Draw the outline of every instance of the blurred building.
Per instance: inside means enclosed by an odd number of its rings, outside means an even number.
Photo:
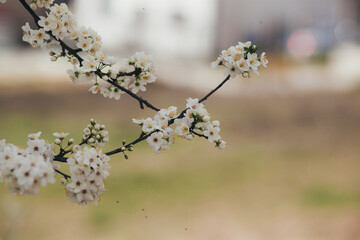
[[[174,1],[150,0],[75,0],[72,6],[81,24],[92,27],[97,30],[102,37],[107,47],[114,49],[121,50],[125,49],[129,52],[135,51],[140,49],[161,55],[176,57],[207,57],[212,50],[214,45],[216,16],[216,0],[198,0],[194,1],[190,0]]]
[[[0,51],[5,51],[12,48],[16,48],[20,46],[29,46],[23,42],[21,38],[22,34],[21,26],[25,25],[25,22],[29,22],[31,26],[35,28],[35,25],[32,18],[29,13],[26,12],[19,1],[8,0],[5,4],[0,4]],[[69,3],[71,0],[55,0],[55,3]],[[40,16],[45,14],[45,9],[38,9],[37,12]]]
[[[270,1],[266,0],[242,1],[229,0],[219,0],[217,34],[216,49],[219,50],[225,47],[233,44],[234,40],[238,39],[242,41],[249,39],[255,42],[267,51],[281,51],[286,49],[286,43],[291,34],[301,29],[305,29],[315,36],[317,47],[317,52],[322,53],[339,42],[348,41],[354,41],[359,40],[359,20],[360,9],[358,0],[285,0],[274,0]]]
[[[112,51],[117,50],[128,53],[141,49],[162,56],[201,58],[212,57],[221,50],[230,46],[239,41],[253,40],[266,51],[282,51],[287,50],[286,43],[293,33],[301,29],[308,31],[314,38],[316,42],[316,53],[322,54],[338,43],[349,42],[358,42],[360,38],[360,0],[274,0],[270,2],[266,0],[240,1],[234,0],[184,0],[180,1],[174,0],[163,1],[159,0],[70,0],[71,7],[81,25],[90,26],[96,30],[103,38],[106,47]],[[25,15],[19,1],[10,1],[0,5],[0,40],[1,46],[16,46],[21,44],[21,31],[19,27],[26,21],[33,22],[27,13]]]
[[[359,41],[359,4],[357,0],[319,0],[315,1],[309,0],[274,0],[270,2],[266,0],[243,1],[229,0],[165,1],[157,0],[148,1],[142,0],[75,0],[73,7],[81,23],[92,26],[100,32],[109,47],[121,49],[144,49],[160,55],[203,58],[213,56],[217,52],[239,41],[251,40],[262,46],[265,51],[282,51],[286,50],[287,41],[296,30],[305,29],[315,40],[316,53],[322,54],[335,45],[345,41]]]
[[[128,56],[137,51],[145,51],[154,56],[159,74],[168,82],[181,85],[194,86],[194,79],[200,79],[197,83],[200,89],[212,81],[216,84],[222,73],[216,74],[210,70],[208,64],[220,51],[241,41],[251,40],[271,57],[272,69],[272,76],[263,76],[271,87],[281,89],[291,86],[295,89],[349,89],[360,82],[360,71],[358,67],[360,46],[360,0],[254,0],[250,1],[230,0],[170,0],[166,1],[156,0],[57,0],[57,3],[68,2],[80,25],[91,27],[101,35],[107,52],[118,57]],[[27,21],[34,27],[33,18],[25,12],[19,1],[8,0],[6,4],[0,4],[0,65],[3,79],[15,78],[12,67],[19,63],[23,66],[21,70],[26,78],[29,71],[39,73],[39,77],[51,74],[66,77],[66,62],[61,66],[48,62],[46,68],[42,65],[49,57],[40,50],[34,50],[21,41],[21,27]],[[187,79],[182,78],[184,70],[188,72]],[[38,9],[38,14],[44,14],[44,10]],[[249,92],[248,88],[238,86],[245,91]],[[322,64],[314,65],[313,59]],[[21,45],[27,48],[20,49]],[[234,92],[240,91],[234,88]]]

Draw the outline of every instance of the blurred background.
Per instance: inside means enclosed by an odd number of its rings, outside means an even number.
[[[108,53],[122,59],[138,51],[146,51],[152,55],[160,78],[141,95],[156,106],[164,108],[173,105],[183,108],[187,97],[201,97],[225,78],[222,69],[211,69],[210,64],[222,50],[241,41],[250,40],[268,54],[269,68],[263,68],[260,76],[233,79],[206,103],[213,119],[221,120],[221,136],[228,143],[225,151],[219,151],[202,138],[190,142],[179,138],[171,149],[160,156],[155,155],[146,143],[137,144],[127,161],[120,155],[111,157],[112,170],[107,182],[107,191],[97,206],[80,207],[67,202],[62,185],[56,184],[42,189],[38,196],[12,196],[5,185],[0,185],[0,240],[35,239],[123,239],[256,240],[264,239],[289,240],[360,240],[360,2],[356,0],[257,0],[249,1],[223,0],[169,1],[151,0],[72,0],[67,2],[81,25],[90,26],[101,35]],[[25,148],[27,133],[41,131],[45,139],[52,141],[54,131],[70,132],[75,139],[80,140],[82,130],[91,117],[106,125],[110,133],[110,142],[104,150],[111,150],[120,145],[123,139],[130,141],[138,136],[139,128],[131,122],[131,117],[154,116],[152,111],[138,109],[138,103],[125,95],[117,102],[87,92],[88,86],[70,84],[67,79],[66,70],[71,67],[64,61],[50,62],[46,52],[32,48],[21,42],[21,25],[32,20],[18,2],[12,0],[0,5],[0,138]]]

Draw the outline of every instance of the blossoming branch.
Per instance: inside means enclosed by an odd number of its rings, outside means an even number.
[[[0,141],[0,181],[5,182],[14,194],[37,194],[41,186],[54,183],[56,174],[61,174],[60,183],[65,186],[68,198],[71,202],[83,205],[97,202],[105,189],[104,181],[109,175],[110,166],[109,161],[111,155],[122,153],[127,160],[127,152],[133,151],[136,144],[146,140],[155,153],[160,154],[172,145],[176,136],[191,140],[196,137],[205,138],[216,147],[221,150],[225,148],[226,143],[220,136],[220,122],[212,119],[205,106],[204,102],[228,81],[238,75],[248,78],[252,72],[258,75],[261,66],[266,67],[268,63],[265,54],[257,55],[258,47],[249,42],[240,42],[235,46],[223,51],[217,59],[210,65],[214,68],[224,67],[225,79],[214,89],[202,98],[188,98],[184,109],[180,113],[175,105],[164,108],[158,108],[137,94],[146,91],[146,85],[156,81],[157,75],[151,56],[139,51],[129,58],[123,59],[118,63],[115,57],[109,56],[104,52],[101,37],[93,29],[78,25],[72,13],[66,4],[53,4],[54,0],[32,0],[29,5],[25,0],[18,0],[34,19],[37,29],[32,29],[27,22],[23,27],[23,40],[35,48],[39,47],[48,51],[51,61],[56,61],[60,58],[65,58],[73,67],[67,71],[70,81],[74,83],[86,83],[90,85],[89,92],[118,100],[125,94],[138,101],[141,109],[149,108],[155,111],[154,116],[145,118],[133,118],[133,122],[139,125],[141,131],[138,138],[128,143],[124,141],[117,149],[104,153],[101,148],[110,140],[105,126],[92,119],[83,131],[83,136],[80,142],[76,144],[74,138],[68,138],[69,133],[58,132],[54,133],[55,140],[51,143],[40,138],[41,132],[28,135],[28,147],[24,150],[3,140]],[[69,164],[69,174],[64,173],[57,162]],[[38,16],[35,11],[38,8],[46,8],[46,16]],[[7,0],[0,0],[2,4]]]

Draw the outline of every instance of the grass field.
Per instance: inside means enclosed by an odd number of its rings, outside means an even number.
[[[178,138],[171,150],[158,157],[145,143],[138,144],[128,160],[119,155],[112,157],[111,175],[107,180],[107,191],[98,205],[82,207],[69,203],[59,183],[42,189],[38,196],[12,196],[4,184],[0,185],[0,240],[30,239],[45,240],[81,239],[154,240],[220,240],[256,240],[260,239],[275,240],[355,240],[360,238],[360,92],[355,91],[350,93],[324,93],[290,96],[272,96],[232,98],[216,95],[207,102],[207,107],[213,118],[221,121],[223,138],[228,144],[224,151],[219,151],[202,138],[190,142]],[[44,138],[51,140],[53,131],[71,132],[76,141],[81,135],[81,130],[91,117],[106,125],[110,133],[110,141],[105,150],[110,150],[120,145],[122,139],[131,140],[139,135],[139,128],[130,121],[132,117],[154,115],[150,110],[139,110],[137,102],[124,95],[118,102],[88,93],[86,88],[63,85],[49,85],[31,89],[26,86],[22,88],[7,87],[0,90],[0,138],[21,146],[25,146],[27,133],[42,131]],[[157,106],[164,107],[175,105],[183,109],[187,97],[202,96],[197,92],[178,91],[160,86],[153,86],[144,96]]]

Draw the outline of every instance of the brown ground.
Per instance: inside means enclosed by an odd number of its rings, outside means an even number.
[[[155,156],[145,143],[137,145],[127,161],[120,156],[112,158],[112,173],[107,182],[108,189],[98,206],[83,207],[75,206],[67,202],[62,189],[58,184],[43,189],[38,197],[15,197],[1,184],[0,215],[0,239],[148,239],[152,240],[171,239],[187,239],[206,240],[219,239],[250,240],[254,239],[357,240],[360,236],[360,91],[354,91],[349,93],[324,93],[295,95],[291,96],[277,95],[232,98],[216,95],[207,102],[208,109],[214,119],[220,120],[222,125],[222,136],[228,143],[227,149],[221,152],[214,149],[212,145],[202,139],[196,139],[193,143],[178,139],[176,144],[162,156]],[[135,101],[124,95],[118,102],[88,93],[86,88],[64,84],[44,86],[34,89],[24,85],[21,91],[13,87],[0,89],[0,139],[5,138],[10,142],[25,146],[27,133],[42,130],[46,138],[51,140],[51,133],[56,130],[69,131],[79,138],[81,129],[91,117],[107,125],[111,134],[111,143],[107,150],[117,146],[122,139],[131,140],[138,135],[138,128],[130,122],[132,117],[154,115],[150,110],[141,111]],[[199,96],[203,94],[171,89],[160,86],[152,86],[144,96],[157,106],[164,107],[175,104],[181,109],[185,104],[184,98]]]

